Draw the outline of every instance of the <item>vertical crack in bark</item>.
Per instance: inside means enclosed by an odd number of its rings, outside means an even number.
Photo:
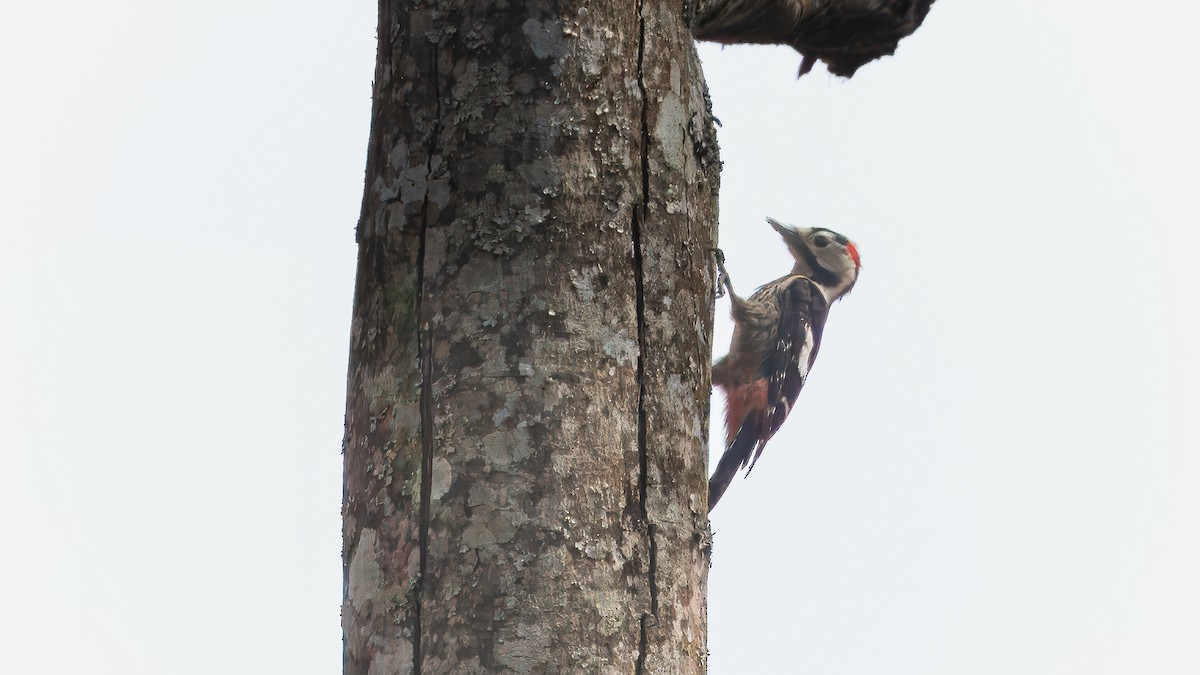
[[[426,320],[420,330],[420,346],[422,377],[420,406],[421,424],[421,444],[422,456],[421,465],[418,544],[419,548],[419,569],[415,596],[413,630],[413,675],[422,675],[422,615],[423,595],[428,566],[431,485],[434,419],[432,392],[432,327]],[[426,239],[423,235],[418,260],[423,263]]]
[[[635,675],[642,675],[645,671],[645,661],[648,648],[647,622],[650,616],[644,613],[640,620],[640,627],[639,650],[635,671]]]
[[[422,611],[429,565],[428,560],[434,442],[433,359],[433,343],[432,320],[426,313],[425,297],[427,272],[425,268],[428,236],[430,203],[427,189],[422,206],[421,232],[417,261],[417,290],[416,311],[418,319],[418,356],[421,370],[420,413],[421,463],[418,527],[419,567],[414,593],[412,671],[413,675],[421,675],[423,662],[422,645],[423,630]],[[426,183],[432,179],[434,158],[441,126],[442,105],[438,64],[440,41],[432,44],[431,74],[435,107],[426,157]]]
[[[418,514],[418,544],[419,566],[413,594],[412,675],[421,675],[422,654],[421,647],[423,625],[422,620],[423,591],[427,567],[429,528],[429,509],[428,500],[431,493],[431,473],[433,449],[432,360],[432,328],[424,313],[425,274],[424,269],[428,222],[422,222],[420,240],[417,258],[417,289],[416,310],[418,321],[418,355],[421,371],[421,385],[419,405],[421,454]]]
[[[650,161],[649,98],[644,79],[644,58],[646,35],[646,25],[644,13],[644,0],[637,0],[638,29],[637,84],[642,99],[641,118],[641,160],[642,186],[641,203],[633,210],[632,219],[633,256],[639,352],[637,362],[638,402],[637,438],[639,455],[638,512],[647,536],[649,561],[647,574],[650,597],[650,614],[643,614],[639,624],[639,648],[635,673],[640,675],[644,672],[648,648],[648,627],[652,617],[658,614],[657,563],[657,551],[654,526],[650,521],[647,502],[649,466],[649,453],[647,437],[647,387],[645,366],[647,347],[644,275],[644,259],[642,247],[643,231],[650,195]]]

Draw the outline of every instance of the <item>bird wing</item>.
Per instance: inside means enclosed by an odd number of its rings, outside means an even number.
[[[818,285],[807,277],[797,275],[786,278],[775,295],[779,310],[775,344],[766,354],[759,371],[766,381],[766,404],[762,412],[763,420],[758,426],[757,441],[754,455],[747,473],[752,469],[770,438],[779,430],[798,397],[817,355],[829,307]]]
[[[746,321],[752,316],[768,318],[776,325],[764,325],[757,327],[776,336],[762,354],[754,379],[740,384],[731,382],[726,385],[727,423],[730,433],[725,450],[709,482],[709,511],[715,506],[740,468],[749,465],[751,470],[768,441],[781,427],[797,398],[817,353],[828,309],[824,296],[815,282],[805,276],[793,275],[775,281],[758,290],[747,302],[754,303],[774,303],[769,312],[747,313]]]

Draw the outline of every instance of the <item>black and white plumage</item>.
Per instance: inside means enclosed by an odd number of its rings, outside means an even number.
[[[830,305],[852,289],[861,266],[856,246],[841,234],[822,228],[794,228],[769,218],[768,222],[781,234],[795,260],[791,273],[762,286],[748,298],[737,297],[722,263],[719,259],[721,281],[730,296],[735,327],[729,353],[713,365],[713,385],[723,390],[726,400],[726,447],[709,481],[709,511],[715,506],[740,468],[747,466],[752,469],[770,438],[778,431],[793,407],[817,355]]]

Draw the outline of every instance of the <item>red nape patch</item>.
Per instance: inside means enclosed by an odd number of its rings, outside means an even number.
[[[855,264],[857,269],[861,268],[861,263],[859,254],[855,245],[851,242],[847,242],[846,247]]]
[[[727,391],[726,402],[726,447],[730,444],[748,415],[753,412],[761,415],[767,405],[767,383],[766,379],[759,379]]]

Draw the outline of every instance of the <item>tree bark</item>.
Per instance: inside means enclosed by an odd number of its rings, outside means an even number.
[[[348,675],[394,673],[703,673],[706,653],[705,583],[708,565],[706,474],[718,162],[706,91],[681,3],[627,1],[380,0],[378,55],[353,315],[344,455],[344,672]]]

